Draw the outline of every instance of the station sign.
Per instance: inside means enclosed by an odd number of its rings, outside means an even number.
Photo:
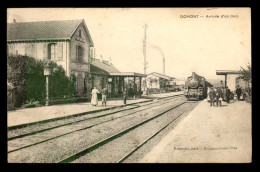
[[[47,76],[51,75],[51,69],[49,68],[44,68],[44,75]]]

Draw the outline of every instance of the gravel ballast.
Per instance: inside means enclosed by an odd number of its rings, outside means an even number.
[[[167,109],[175,104],[178,104],[181,100],[179,101],[169,101],[169,103],[162,103],[162,106],[158,106],[142,112],[127,116],[124,118],[122,118],[105,123],[102,125],[95,126],[91,128],[73,133],[52,140],[30,147],[14,152],[8,154],[8,162],[16,162],[21,163],[19,162],[40,163],[46,163],[57,162],[64,158],[69,156],[103,139],[137,123],[141,121],[149,118],[159,113],[164,109]]]
[[[104,122],[109,122],[107,121],[118,119],[116,118],[121,118],[125,116],[130,115],[139,111],[142,110],[156,106],[162,102],[158,102],[156,103],[146,104],[146,106],[142,106],[138,108],[132,109],[131,108],[127,111],[121,111],[114,114],[112,114],[98,118],[93,118],[92,114],[86,119],[80,122],[75,123],[57,128],[43,132],[12,140],[8,142],[8,152],[23,148],[24,147],[32,146],[32,145],[40,143],[48,139],[52,139],[58,137],[77,131],[77,130],[86,129],[86,128],[101,124]],[[77,118],[79,118],[83,118],[79,117]]]
[[[125,134],[120,137],[115,139],[93,151],[81,157],[74,161],[74,163],[115,163],[136,148],[141,144],[152,136],[159,130],[165,126],[167,124],[178,117],[187,110],[189,105],[185,104],[184,104],[152,120]]]

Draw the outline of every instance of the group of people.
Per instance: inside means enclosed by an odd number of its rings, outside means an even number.
[[[108,92],[107,88],[103,88],[101,91],[101,93],[96,87],[94,87],[91,93],[92,95],[91,99],[91,103],[93,106],[97,106],[98,104],[98,94],[102,93],[100,94],[102,94],[102,106],[106,106],[107,102],[107,98]],[[126,105],[127,95],[127,91],[125,88],[123,92],[123,97],[124,105]]]
[[[221,102],[223,98],[223,93],[221,89],[219,87],[214,90],[212,87],[209,89],[208,96],[208,97],[210,101],[210,106],[214,105],[212,106],[214,106],[215,101],[216,102],[216,106],[221,106]]]
[[[218,87],[214,89],[211,87],[208,91],[208,98],[210,102],[210,106],[214,105],[216,101],[216,106],[221,106],[221,102],[224,98],[224,89],[222,89],[219,87]],[[231,95],[232,94],[229,88],[227,87],[226,86],[225,93],[225,99],[227,103],[230,103]],[[242,90],[239,86],[239,84],[236,89],[237,100],[239,101],[241,100],[240,98],[242,94]]]

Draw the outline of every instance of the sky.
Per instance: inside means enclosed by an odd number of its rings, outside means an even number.
[[[144,24],[148,25],[147,31],[146,48],[147,52],[146,55],[148,64],[147,73],[156,72],[163,73],[163,56],[165,59],[165,74],[181,80],[186,79],[193,71],[207,79],[224,79],[224,76],[220,76],[216,75],[216,70],[239,70],[241,66],[246,68],[246,64],[251,64],[251,12],[250,8],[17,8],[9,8],[7,11],[7,22],[12,23],[14,18],[18,22],[84,19],[91,35],[96,49],[96,59],[102,55],[104,60],[112,59],[112,64],[122,72],[133,72],[144,73],[143,38],[144,40]],[[194,18],[186,18],[192,14]],[[219,18],[206,16],[217,16],[218,14]],[[221,18],[224,14],[227,18]],[[199,15],[195,19],[194,15]]]

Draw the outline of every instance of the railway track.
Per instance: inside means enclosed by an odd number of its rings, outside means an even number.
[[[158,106],[165,102],[178,99],[178,97],[174,97],[176,98],[167,99],[158,102],[148,103],[143,106],[129,108],[124,111],[125,112],[126,110],[131,111],[125,114],[122,114],[122,110],[117,111],[113,113],[111,112],[106,114],[102,114],[98,116],[92,116],[88,118],[84,119],[82,119],[72,122],[53,127],[38,131],[25,134],[9,138],[8,145],[11,145],[11,146],[8,147],[8,153],[11,153],[17,151],[43,143],[60,137],[80,131],[88,129],[98,125],[101,125],[107,122],[117,119],[121,118],[150,109]],[[92,120],[101,118],[102,117],[103,117],[101,121],[93,122],[94,124],[86,126],[86,125],[80,123],[90,120],[89,122]],[[103,118],[113,114],[121,112],[121,114],[116,117],[104,119]],[[68,127],[67,131],[63,128],[67,126]],[[17,144],[16,145],[12,147],[12,143],[13,144]],[[26,137],[25,141],[22,137]],[[41,134],[42,132],[43,136],[41,138]],[[59,131],[59,127],[61,127],[60,129]],[[79,124],[81,125],[76,125]],[[14,140],[13,142],[11,141]]]
[[[12,127],[11,129],[8,129],[8,137],[7,139],[8,141],[27,136],[32,135],[50,130],[64,126],[69,125],[87,120],[96,119],[94,118],[99,118],[117,113],[133,109],[136,109],[142,106],[142,107],[154,104],[153,105],[157,106],[158,102],[143,102],[145,103],[141,103],[138,105],[131,105],[118,109],[117,108],[101,112],[97,112],[92,114],[81,114],[77,116],[73,116],[66,118],[64,118],[48,122],[45,122],[41,123],[41,122],[30,125],[26,127],[20,128],[16,128]],[[180,98],[184,95],[176,95],[176,96],[168,98],[162,99],[159,101],[164,101],[176,99]]]
[[[191,106],[191,107],[180,112],[173,118],[171,119],[165,124],[155,132],[153,133],[141,143],[138,145],[137,145],[131,150],[123,155],[122,158],[116,160],[115,162],[118,163],[125,163],[138,162],[138,158],[139,160],[141,156],[142,157],[146,154],[142,151],[145,150],[148,152],[154,147],[151,147],[151,144],[155,144],[155,146],[157,142],[163,138],[163,136],[172,131],[175,127],[185,116],[189,114],[189,112],[199,103],[197,102],[193,102]],[[185,105],[189,104],[191,102],[186,102]],[[142,148],[144,150],[139,150]],[[128,158],[132,157],[131,158],[131,159]],[[138,156],[139,154],[139,158]]]
[[[185,105],[187,108],[187,102],[183,102],[170,108],[151,118],[147,120],[141,122],[133,126],[123,130],[114,135],[104,139],[101,141],[92,145],[87,148],[76,153],[58,162],[62,163],[66,163],[70,162],[77,163],[90,163],[88,162],[97,163],[121,163],[124,161],[141,147],[150,140],[172,123],[177,119],[184,113],[186,112]],[[176,113],[168,113],[179,107],[179,111]],[[154,125],[152,123],[156,124],[157,126],[153,130]],[[160,125],[157,125],[158,121],[159,121]],[[137,135],[143,135],[140,137]]]
[[[99,125],[90,130],[89,129],[72,133],[67,136],[61,137],[51,140],[47,141],[44,143],[28,147],[23,149],[8,153],[8,161],[11,162],[45,162],[49,163],[56,162],[61,162],[65,159],[69,158],[67,162],[71,162],[70,157],[75,157],[75,153],[76,154],[87,148],[87,152],[91,150],[96,143],[101,144],[108,141],[108,137],[112,138],[123,135],[122,130],[126,133],[132,129],[136,128],[158,117],[163,115],[167,110],[174,109],[182,104],[185,104],[184,100],[174,101],[175,102],[170,101],[169,104],[165,104],[165,101],[160,102],[162,107],[158,108],[149,108],[141,113],[138,113],[125,118],[112,121],[107,124]],[[110,130],[106,131],[109,125]],[[36,136],[32,137],[37,140]],[[103,127],[103,131],[99,132]],[[88,148],[92,145],[91,149]],[[78,154],[81,156],[82,154]]]

